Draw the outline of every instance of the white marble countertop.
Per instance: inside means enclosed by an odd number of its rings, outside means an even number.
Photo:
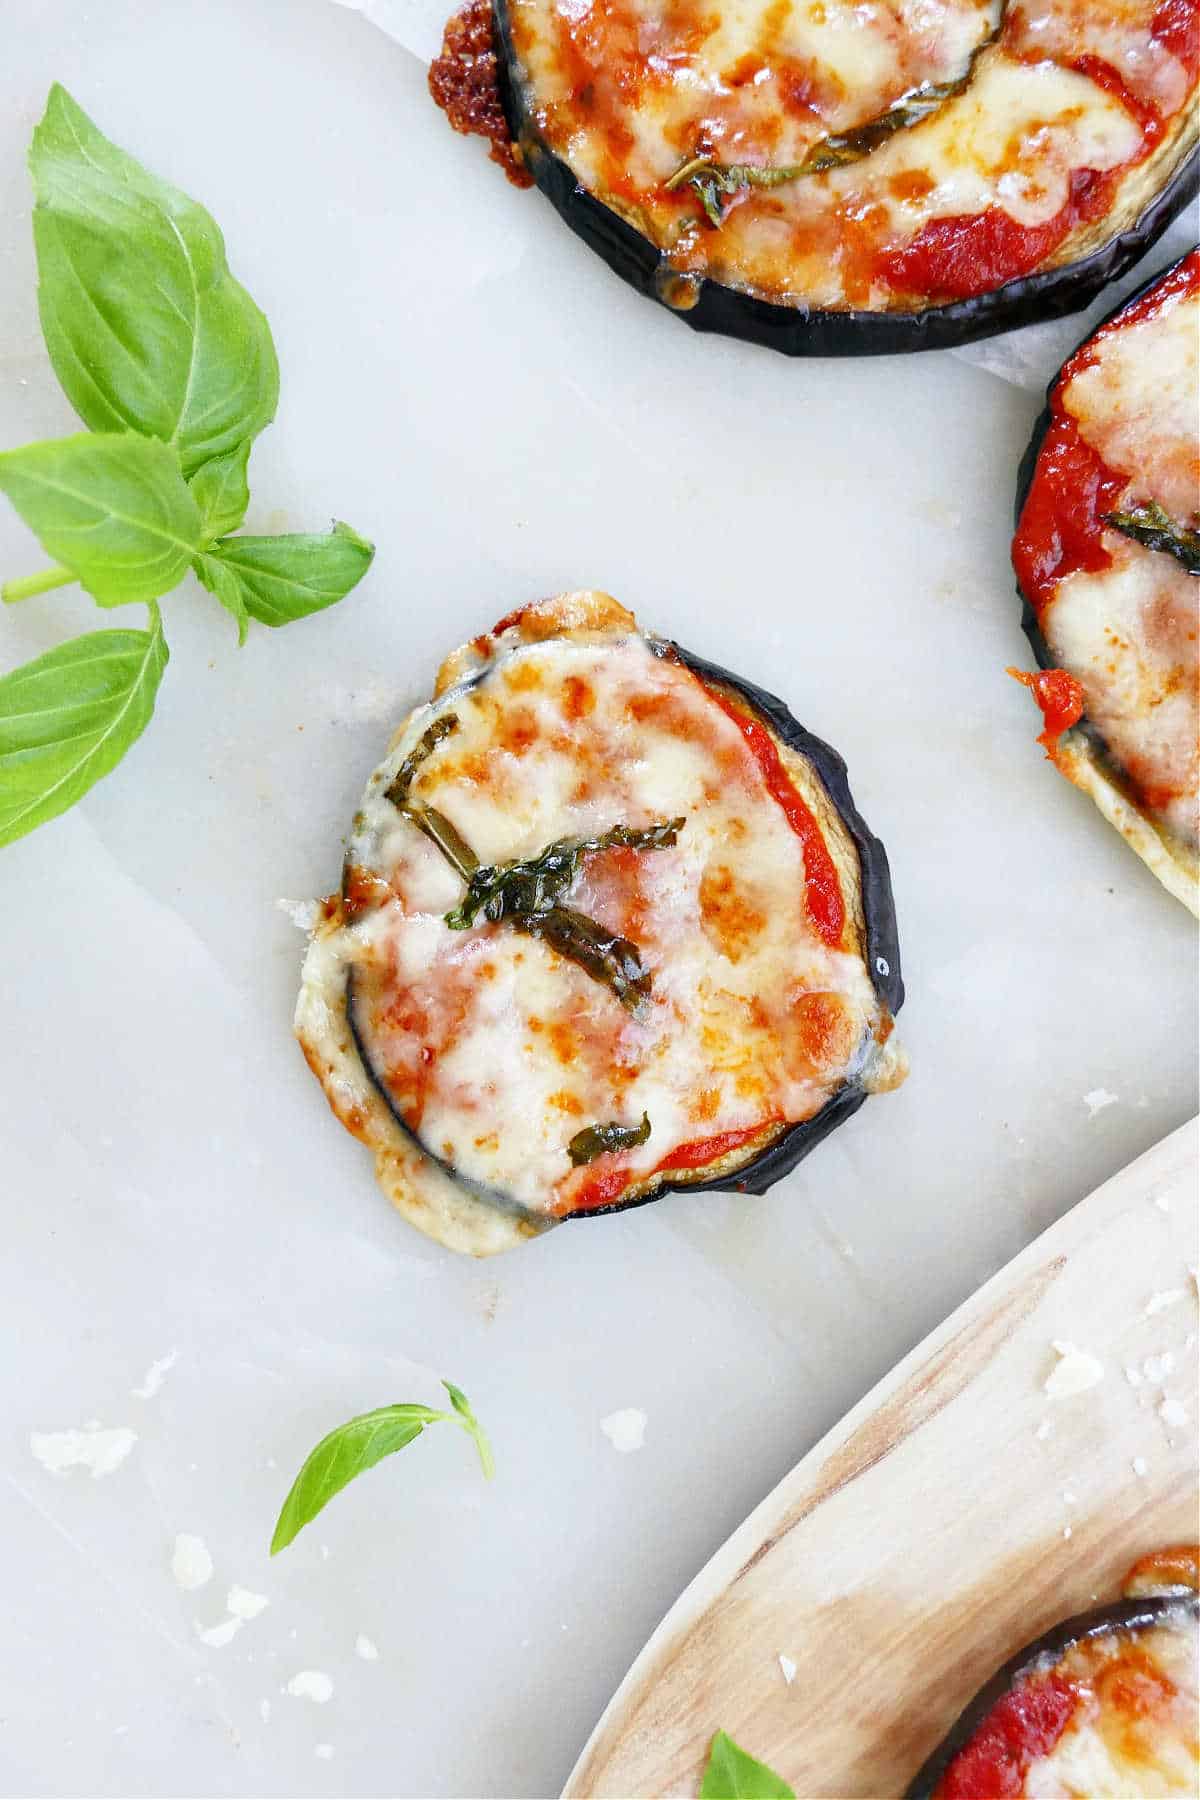
[[[948,1311],[1053,1218],[1196,1108],[1194,925],[1037,753],[1033,707],[1002,669],[1027,657],[1007,560],[1012,480],[1038,401],[956,356],[803,365],[688,332],[608,276],[539,198],[509,190],[477,146],[446,131],[413,56],[329,0],[43,1],[9,19],[0,90],[0,444],[73,429],[37,332],[24,153],[51,79],[60,78],[111,135],[211,207],[280,347],[283,403],[254,455],[252,528],[320,528],[339,515],[380,545],[371,576],[341,608],[238,649],[227,617],[190,583],[164,604],[172,657],[154,722],[125,764],[72,814],[1,853],[0,1164],[8,1221],[1,1515],[7,1567],[0,1775],[5,1793],[69,1795],[551,1795],[643,1638],[704,1559],[815,1438]],[[764,1200],[699,1196],[564,1230],[491,1265],[454,1260],[388,1213],[363,1154],[334,1124],[289,1035],[301,939],[280,906],[335,884],[341,834],[395,715],[425,692],[442,651],[532,595],[588,584],[607,587],[651,624],[774,689],[847,756],[858,802],[891,852],[910,1000],[901,1018],[914,1072],[901,1093],[875,1101]],[[443,1373],[464,1386],[494,1438],[499,1474],[486,1488],[459,1433],[433,1434],[351,1489],[275,1563],[265,1553],[281,1493],[315,1439],[349,1414],[395,1399],[434,1399]],[[121,1466],[102,1479],[42,1467],[29,1438],[95,1421],[137,1434]],[[62,592],[0,617],[0,668],[98,621],[84,600]],[[169,1567],[177,1533],[203,1537],[216,1568],[208,1586],[181,1592]],[[204,1642],[235,1582],[270,1599],[226,1646]],[[40,567],[38,546],[3,508],[0,571]],[[646,1411],[645,1447],[619,1455],[600,1421],[625,1406]],[[333,1679],[325,1705],[284,1691],[302,1669]]]

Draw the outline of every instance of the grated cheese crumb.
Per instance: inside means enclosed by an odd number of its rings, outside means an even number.
[[[1182,1427],[1187,1423],[1188,1415],[1182,1404],[1175,1398],[1164,1393],[1162,1400],[1157,1410],[1160,1417],[1168,1427]]]
[[[1101,1086],[1092,1090],[1083,1096],[1083,1102],[1088,1109],[1089,1118],[1094,1118],[1102,1110],[1118,1102],[1119,1096]]]
[[[1052,1435],[1053,1427],[1051,1420],[1048,1418],[1043,1418],[1040,1422],[1035,1432],[1035,1437],[1040,1441],[1045,1441]]]
[[[786,1684],[791,1686],[795,1679],[797,1666],[793,1659],[781,1653],[778,1658],[779,1665]]]
[[[1043,1384],[1044,1391],[1052,1398],[1062,1398],[1084,1391],[1100,1382],[1105,1374],[1103,1364],[1093,1355],[1080,1349],[1069,1341],[1055,1339],[1052,1346],[1059,1360]]]
[[[178,1586],[185,1591],[193,1591],[202,1587],[211,1579],[213,1572],[212,1558],[204,1539],[191,1534],[183,1533],[176,1536],[171,1562],[172,1573]]]
[[[636,1408],[625,1408],[612,1413],[601,1421],[601,1429],[617,1451],[624,1455],[641,1449],[644,1444],[647,1415],[643,1410]]]
[[[1140,1478],[1145,1476],[1148,1471],[1148,1465],[1146,1459],[1141,1456],[1137,1456],[1132,1461],[1131,1465],[1134,1475]]]
[[[288,1681],[286,1690],[289,1695],[308,1699],[318,1704],[324,1704],[328,1702],[334,1691],[333,1681],[325,1672],[317,1670],[301,1670]]]

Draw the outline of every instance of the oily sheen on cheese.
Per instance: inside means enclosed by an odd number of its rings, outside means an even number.
[[[1200,583],[1171,555],[1137,542],[1106,523],[1108,515],[1153,503],[1185,529],[1200,521],[1200,255],[1194,252],[1158,285],[1104,327],[1067,363],[1051,397],[1051,415],[1014,540],[1014,564],[1053,661],[1078,683],[1086,731],[1069,733],[1054,755],[1062,771],[1095,797],[1171,889],[1195,908],[1197,856],[1200,851]]]
[[[1178,142],[1195,131],[1188,110],[1196,86],[1196,0],[1012,0],[1002,11],[998,0],[723,0],[687,8],[654,0],[506,0],[508,29],[536,133],[590,191],[661,248],[670,267],[786,304],[899,311],[964,298],[1075,255],[1092,222],[1119,208],[1118,195],[1156,158],[1171,167]],[[691,158],[777,170],[798,164],[822,141],[879,119],[919,88],[947,88],[969,73],[970,80],[919,123],[888,136],[864,159],[770,187],[748,186],[723,198],[720,227],[705,218],[688,186],[672,189],[672,179]]]
[[[346,884],[310,949],[296,1022],[301,1040],[339,1115],[378,1152],[391,1154],[385,1184],[418,1224],[458,1246],[483,1252],[575,1212],[651,1190],[662,1181],[745,1161],[791,1126],[812,1119],[849,1083],[887,1087],[902,1073],[888,1015],[867,968],[855,847],[812,772],[772,748],[765,777],[758,726],[603,596],[588,625],[548,630],[571,613],[530,610],[455,667],[449,689],[410,718],[370,783],[348,848]],[[410,806],[436,809],[485,866],[530,861],[554,843],[682,819],[675,842],[652,850],[612,848],[585,857],[565,903],[636,946],[649,980],[644,999],[629,1008],[585,968],[505,918],[456,930],[446,920],[463,899],[464,882],[432,840],[388,797],[398,771],[440,720],[447,728],[410,783]],[[593,1125],[635,1126],[650,1121],[646,1142],[576,1164],[570,1140]],[[799,836],[787,789],[819,835]],[[409,1194],[422,1163],[435,1172],[415,1203]]]

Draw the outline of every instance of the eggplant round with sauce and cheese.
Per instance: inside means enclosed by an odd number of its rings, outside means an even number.
[[[1062,1623],[1014,1656],[970,1703],[909,1787],[905,1800],[1040,1800],[1128,1800],[1158,1796],[1195,1797],[1200,1779],[1200,1602],[1197,1597],[1197,1549],[1187,1546],[1153,1553],[1136,1564],[1124,1581],[1122,1601]]]
[[[519,159],[567,222],[623,277],[701,330],[721,331],[798,355],[892,352],[955,344],[1083,306],[1145,250],[1197,187],[1198,0],[849,0],[748,0],[736,6],[671,4],[660,0],[494,0],[501,94]],[[463,39],[455,26],[431,81],[437,96]],[[471,0],[481,16],[469,68],[478,81],[487,0]]]
[[[341,1121],[373,1150],[382,1188],[412,1223],[451,1248],[484,1256],[564,1221],[619,1210],[683,1187],[763,1192],[871,1093],[897,1086],[906,1069],[892,1029],[903,995],[887,858],[854,809],[841,758],[798,725],[780,701],[638,628],[632,615],[605,594],[576,592],[521,609],[447,659],[432,699],[401,724],[352,824],[340,894],[327,903],[306,957],[295,1025],[306,1056]]]
[[[1200,252],[1194,251],[1128,301],[1073,353],[1056,378],[1019,475],[1013,558],[1027,629],[1042,671],[1018,676],[1032,689],[1046,721],[1040,741],[1064,777],[1085,792],[1173,894],[1200,915],[1200,441]]]

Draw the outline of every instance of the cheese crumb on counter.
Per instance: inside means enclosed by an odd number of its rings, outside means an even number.
[[[1100,1111],[1118,1102],[1119,1096],[1102,1087],[1098,1087],[1085,1094],[1082,1098],[1089,1111],[1089,1118],[1095,1118]]]
[[[287,1693],[292,1696],[308,1699],[318,1704],[326,1704],[334,1692],[333,1680],[325,1672],[317,1670],[301,1670],[287,1682]]]
[[[1104,1375],[1104,1366],[1095,1356],[1078,1348],[1069,1340],[1052,1340],[1052,1346],[1059,1360],[1043,1384],[1044,1391],[1052,1398],[1062,1398],[1084,1391],[1100,1382]]]
[[[639,1450],[644,1445],[647,1416],[643,1410],[638,1408],[625,1408],[616,1411],[601,1420],[601,1429],[618,1452],[626,1454]]]
[[[137,1441],[137,1433],[126,1427],[104,1429],[93,1421],[83,1428],[49,1433],[31,1432],[29,1440],[32,1455],[51,1473],[60,1474],[77,1467],[86,1468],[95,1480],[114,1472],[127,1458]]]
[[[184,1533],[176,1536],[171,1562],[171,1570],[177,1585],[185,1591],[193,1591],[202,1587],[211,1579],[213,1572],[213,1561],[205,1541],[196,1535]]]
[[[792,1685],[796,1676],[797,1666],[794,1660],[786,1655],[781,1653],[778,1658],[779,1666],[785,1682],[788,1686]]]
[[[155,1397],[162,1387],[166,1376],[176,1363],[178,1352],[173,1349],[164,1357],[153,1361],[147,1371],[141,1384],[131,1390],[133,1397],[146,1400]]]
[[[356,1639],[355,1650],[359,1658],[365,1661],[372,1662],[379,1660],[380,1652],[374,1641],[364,1634],[359,1634]]]
[[[1184,1426],[1188,1421],[1187,1411],[1177,1399],[1164,1393],[1157,1411],[1159,1416],[1168,1427],[1176,1428]]]
[[[253,1620],[269,1605],[269,1598],[253,1592],[235,1583],[229,1588],[226,1601],[227,1612],[241,1620]]]
[[[1145,1477],[1148,1472],[1148,1464],[1145,1458],[1140,1455],[1132,1459],[1131,1467],[1134,1475],[1140,1478]]]
[[[199,1640],[208,1647],[221,1648],[227,1646],[242,1628],[244,1621],[241,1617],[231,1617],[212,1627],[203,1627],[197,1622],[196,1629]]]

